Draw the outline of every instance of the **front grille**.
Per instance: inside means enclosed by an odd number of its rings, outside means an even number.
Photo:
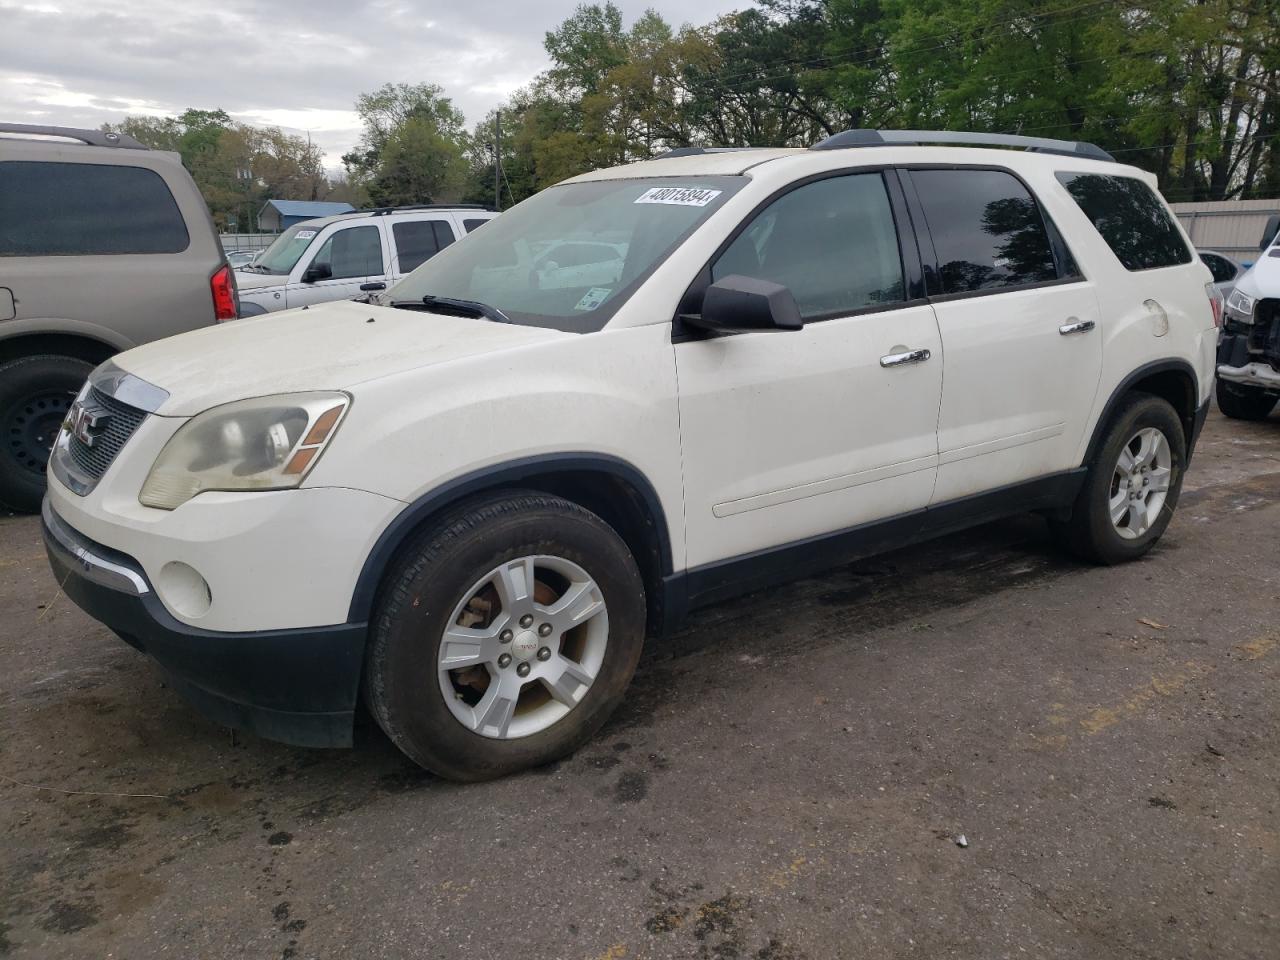
[[[84,401],[85,406],[99,411],[100,424],[93,434],[92,445],[87,444],[73,433],[70,437],[68,447],[71,458],[79,470],[89,478],[96,481],[101,478],[127,442],[147,416],[146,412],[123,403],[92,386]]]

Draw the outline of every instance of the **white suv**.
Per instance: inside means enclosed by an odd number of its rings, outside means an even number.
[[[53,571],[71,599],[167,667],[186,696],[213,718],[295,744],[347,744],[360,692],[385,732],[415,761],[451,779],[488,778],[563,756],[590,737],[622,699],[647,635],[671,628],[689,609],[871,553],[1013,513],[1040,510],[1077,554],[1108,564],[1143,555],[1168,525],[1212,388],[1220,303],[1204,267],[1153,188],[1154,178],[1085,144],[957,134],[851,131],[808,149],[702,150],[579,176],[540,193],[424,264],[374,303],[340,302],[229,324],[130,351],[93,373],[54,452],[43,524]],[[539,280],[537,253],[571,242],[616,250],[618,269],[572,285]],[[916,140],[1024,146],[1028,151],[913,145]]]
[[[285,229],[267,249],[237,271],[240,318],[269,312],[336,300],[349,299],[386,289],[446,247],[499,214],[480,205],[425,205],[375,209],[305,221]]]

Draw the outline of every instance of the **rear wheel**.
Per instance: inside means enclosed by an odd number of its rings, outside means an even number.
[[[1223,414],[1231,418],[1251,421],[1265,419],[1272,411],[1280,399],[1277,395],[1256,387],[1232,383],[1218,379],[1216,383],[1216,397],[1218,405]]]
[[[366,699],[378,723],[408,757],[437,774],[455,780],[484,780],[555,760],[575,750],[601,726],[621,700],[640,656],[646,617],[643,584],[626,544],[599,517],[565,500],[529,492],[476,501],[457,509],[413,542],[387,576],[375,619],[366,669]]]
[[[0,502],[18,511],[37,512],[46,487],[45,474],[50,450],[70,406],[92,369],[90,364],[74,358],[52,355],[18,358],[0,365]]]
[[[1163,534],[1178,500],[1186,461],[1186,443],[1182,425],[1171,404],[1160,398],[1141,393],[1131,395],[1113,417],[1096,461],[1092,465],[1068,520],[1055,524],[1056,532],[1074,554],[1092,562],[1112,564],[1142,557]]]

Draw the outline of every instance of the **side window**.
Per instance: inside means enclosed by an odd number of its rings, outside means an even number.
[[[477,218],[475,219],[466,219],[463,221],[466,232],[470,233],[489,222],[489,218]]]
[[[904,284],[895,224],[882,176],[878,172],[829,178],[805,184],[778,198],[757,216],[712,265],[712,281],[731,275],[741,275],[769,280],[789,287],[805,319],[839,314],[904,301]]]
[[[189,235],[178,205],[161,175],[147,168],[76,163],[0,161],[0,256],[163,254],[183,252],[189,245]]]
[[[399,268],[401,273],[408,273],[433,256],[440,250],[454,242],[455,238],[451,224],[442,220],[415,220],[395,222],[392,228],[397,250]]]
[[[381,243],[378,228],[374,226],[360,226],[338,230],[325,241],[312,262],[312,266],[328,266],[331,272],[329,279],[350,279],[381,275],[384,271]]]
[[[938,284],[944,294],[1000,289],[1056,280],[1059,276],[1049,235],[1037,202],[1018,179],[1005,171],[964,169],[958,170],[912,170],[909,175],[921,202],[938,261]],[[1063,275],[1071,276],[1075,265],[1069,264]]]
[[[1234,264],[1222,257],[1212,254],[1201,254],[1200,257],[1203,263],[1210,269],[1215,283],[1227,282],[1234,278],[1237,272]]]
[[[1125,268],[1134,271],[1192,263],[1192,254],[1164,204],[1146,184],[1134,178],[1096,174],[1057,173],[1057,177]]]

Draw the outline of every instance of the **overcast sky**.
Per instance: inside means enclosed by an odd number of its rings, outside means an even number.
[[[311,134],[332,170],[360,132],[352,106],[357,95],[389,82],[431,82],[440,84],[472,123],[547,66],[542,37],[572,13],[578,0],[107,0],[0,0],[0,121],[92,127],[133,114],[174,115],[188,107],[225,109],[237,120]],[[724,12],[752,5],[748,0],[617,0],[629,23],[650,6],[672,23],[703,23]]]

